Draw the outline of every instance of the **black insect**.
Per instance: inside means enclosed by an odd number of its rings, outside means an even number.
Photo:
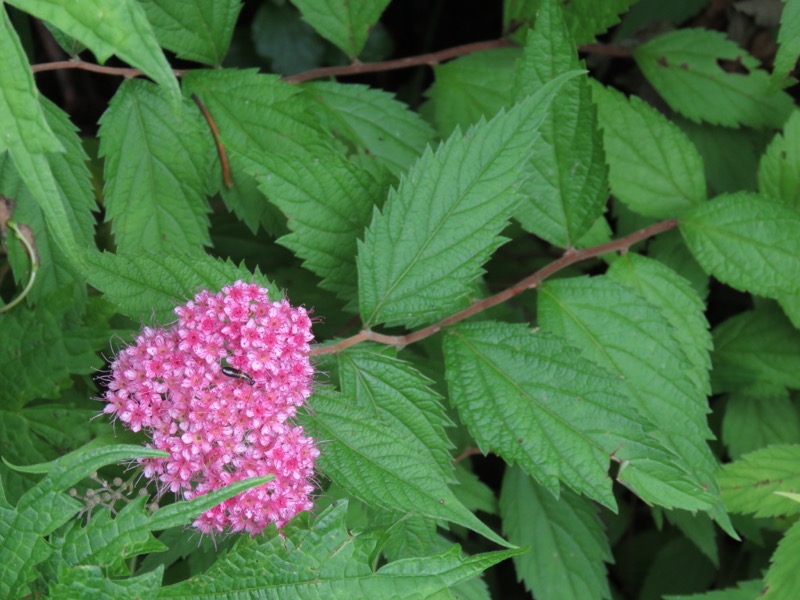
[[[223,365],[221,368],[223,374],[230,377],[243,380],[247,382],[252,386],[255,384],[255,381],[252,377],[240,370],[232,367]]]

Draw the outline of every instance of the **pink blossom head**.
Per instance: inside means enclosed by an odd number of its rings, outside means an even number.
[[[150,435],[153,447],[168,452],[170,457],[142,460],[145,475],[158,483],[160,493],[170,490],[186,500],[252,476],[275,475],[272,481],[235,496],[201,515],[193,525],[204,533],[227,530],[259,533],[272,521],[280,528],[297,513],[311,508],[313,464],[319,453],[314,443],[293,420],[297,410],[311,394],[313,371],[309,361],[311,322],[303,307],[293,307],[285,300],[270,302],[266,289],[239,281],[215,294],[202,290],[193,300],[175,309],[179,321],[164,329],[144,328],[134,344],[123,349],[112,364],[105,410],[134,432],[143,431]]]

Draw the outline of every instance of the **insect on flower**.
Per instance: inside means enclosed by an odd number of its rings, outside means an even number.
[[[223,374],[230,377],[243,380],[248,382],[252,387],[255,383],[255,381],[252,377],[240,370],[232,367],[223,365],[221,368]]]

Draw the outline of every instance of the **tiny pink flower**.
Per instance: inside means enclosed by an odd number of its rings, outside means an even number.
[[[144,328],[133,345],[123,349],[113,362],[104,411],[119,419],[128,429],[149,433],[152,447],[169,452],[169,458],[141,459],[145,476],[156,481],[160,492],[172,491],[186,500],[251,476],[274,475],[273,481],[235,496],[201,515],[193,525],[204,533],[227,530],[258,534],[272,521],[280,528],[299,512],[312,508],[314,460],[320,455],[313,441],[292,420],[298,407],[310,396],[314,370],[309,361],[311,321],[303,307],[293,307],[285,300],[270,302],[265,288],[239,281],[215,294],[203,290],[192,300],[174,310],[179,320],[166,329]],[[232,375],[223,373],[223,366],[234,369]]]

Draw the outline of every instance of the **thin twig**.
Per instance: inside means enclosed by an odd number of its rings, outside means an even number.
[[[230,168],[225,148],[221,140],[218,129],[215,122],[204,104],[195,93],[192,93],[191,98],[196,103],[206,120],[209,126],[216,145],[221,164],[223,181],[228,190],[233,188],[233,182]]]
[[[86,62],[77,58],[68,60],[43,63],[32,65],[31,69],[35,73],[63,69],[78,69],[103,74],[121,76],[128,78],[135,78],[145,74],[138,69],[125,67],[112,67]],[[188,71],[184,69],[172,69],[176,77],[182,77]]]
[[[567,267],[582,261],[615,251],[626,251],[634,244],[674,228],[678,223],[674,220],[667,220],[650,226],[608,243],[581,250],[569,250],[560,258],[554,261],[512,286],[492,296],[475,302],[468,307],[432,325],[406,335],[384,335],[365,329],[350,337],[328,346],[312,348],[311,355],[320,355],[337,353],[349,347],[365,341],[371,341],[391,346],[403,347],[434,335],[446,327],[455,324],[501,303],[541,284],[546,278]]]

